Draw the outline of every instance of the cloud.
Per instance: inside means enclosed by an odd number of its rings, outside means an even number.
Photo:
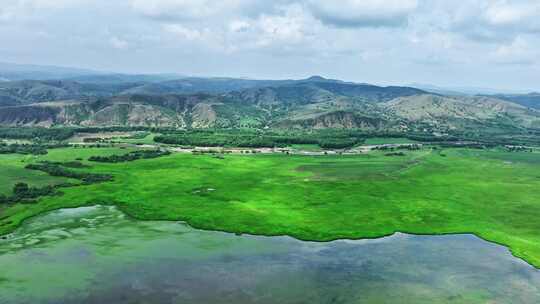
[[[44,13],[47,13],[55,10],[59,10],[79,6],[85,2],[85,0],[3,0],[0,6],[0,22],[12,22],[18,19],[24,19]]]
[[[178,44],[182,41],[192,41],[191,48],[206,48],[227,53],[246,51],[257,51],[270,52],[278,50],[282,52],[302,52],[308,49],[312,49],[316,37],[322,29],[320,22],[305,11],[301,5],[293,4],[277,7],[275,13],[249,17],[237,16],[241,18],[233,19],[225,24],[217,23],[204,23],[184,22],[166,23],[161,26],[163,31],[176,37]],[[320,40],[326,40],[322,36]]]
[[[515,1],[511,2],[505,1],[497,1],[489,5],[484,14],[484,18],[489,25],[500,27],[509,27],[515,30],[527,31],[531,31],[535,32],[540,30],[540,2],[535,1],[523,2]]]
[[[234,20],[229,23],[229,30],[232,32],[238,33],[239,32],[245,32],[250,29],[251,25],[249,22],[241,20]]]
[[[489,42],[512,41],[518,36],[525,33],[540,33],[540,2],[536,1],[529,1],[513,0],[515,1],[495,0],[462,0],[457,4],[445,5],[434,8],[439,10],[443,10],[447,12],[447,29],[454,32],[459,33],[470,39],[482,42]],[[439,19],[439,23],[444,22]]]
[[[300,6],[290,6],[285,8],[284,6],[282,14],[276,15],[262,15],[256,20],[255,27],[257,31],[258,40],[257,45],[264,46],[277,42],[292,44],[303,42],[310,36],[314,35],[314,31],[316,30],[316,21],[306,15]]]
[[[241,10],[245,7],[249,5],[250,0],[222,0],[218,1],[208,0],[132,0],[131,5],[134,10],[142,15],[156,19],[167,20],[197,20],[219,16],[223,16],[231,13],[235,13]]]
[[[465,70],[470,80],[475,76],[482,80],[521,86],[528,82],[537,85],[540,53],[540,1],[536,0],[340,0],[116,0],[0,0],[0,58],[5,61],[76,65],[83,63],[88,67],[140,72],[178,71],[184,73],[239,75],[251,77],[290,77],[318,73],[338,78],[348,78],[352,80],[389,82],[395,80],[407,82],[443,79],[460,81]],[[510,78],[509,70],[521,73],[519,79]]]
[[[118,49],[126,49],[129,47],[129,43],[125,40],[119,38],[115,36],[114,36],[109,39],[110,46],[111,45],[113,48]]]
[[[519,35],[518,37],[508,44],[504,44],[497,47],[495,51],[491,54],[491,58],[497,63],[519,65],[533,65],[536,63],[537,59],[540,54],[537,50],[533,49],[530,44],[526,39]]]
[[[312,11],[313,15],[326,24],[339,27],[394,27],[406,25],[409,16],[414,13],[418,4],[416,0],[347,0],[337,1],[315,0],[307,0],[307,7]]]
[[[188,28],[180,24],[167,24],[163,26],[163,29],[167,32],[171,33],[183,39],[190,40],[198,40],[202,38],[203,36],[202,32],[198,30]]]

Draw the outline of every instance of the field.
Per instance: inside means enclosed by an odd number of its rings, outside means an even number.
[[[45,173],[32,171],[24,169],[25,165],[32,160],[35,156],[25,155],[26,156],[20,155],[8,154],[0,156],[0,194],[7,195],[12,191],[14,185],[19,182],[25,182],[31,186],[39,187],[51,184],[59,184],[68,180],[66,178],[49,176]]]
[[[0,170],[11,170],[7,178],[3,172],[1,179],[9,180],[11,175],[38,184],[57,182],[47,175],[24,169],[21,162],[54,161],[72,161],[79,158],[91,168],[76,169],[88,172],[113,174],[114,181],[61,189],[63,196],[42,197],[37,204],[19,204],[0,210],[0,234],[9,233],[25,219],[48,210],[94,204],[115,204],[123,211],[136,218],[150,220],[184,220],[194,227],[213,230],[266,235],[290,235],[299,239],[322,241],[344,238],[375,238],[391,234],[397,231],[420,234],[473,233],[487,240],[508,246],[513,253],[535,266],[540,267],[540,154],[525,152],[507,152],[500,150],[477,150],[459,149],[406,151],[404,156],[386,156],[383,152],[346,156],[308,156],[273,154],[239,155],[226,155],[222,158],[209,155],[174,154],[160,158],[111,164],[85,161],[88,157],[96,155],[124,154],[128,150],[115,148],[63,148],[49,150],[49,154],[40,156],[0,155]],[[5,192],[9,187],[3,185],[1,191]]]
[[[412,140],[402,137],[393,138],[391,137],[373,137],[371,138],[367,138],[363,144],[366,145],[371,145],[392,144],[406,144],[417,143],[417,141]]]
[[[324,150],[318,145],[316,144],[294,144],[289,146],[291,147],[290,148],[299,150],[303,151],[314,152],[319,152]]]

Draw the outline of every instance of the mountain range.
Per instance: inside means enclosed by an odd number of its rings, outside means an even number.
[[[273,128],[358,128],[367,130],[400,131],[416,131],[436,133],[481,131],[486,132],[502,132],[540,128],[540,94],[477,95],[436,93],[412,87],[392,86],[383,87],[368,84],[347,82],[315,76],[299,80],[255,80],[251,79],[186,77],[175,75],[133,75],[98,73],[85,73],[60,79],[20,80],[0,82],[0,124],[11,126],[139,126],[193,128],[229,128],[236,127]]]

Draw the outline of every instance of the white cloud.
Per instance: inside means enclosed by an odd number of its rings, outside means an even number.
[[[315,41],[314,37],[318,35],[322,29],[321,23],[304,10],[302,6],[294,4],[280,7],[274,14],[263,14],[250,18],[234,19],[225,24],[189,23],[166,23],[162,27],[165,32],[172,34],[180,40],[195,42],[189,45],[193,48],[206,48],[227,53],[245,51],[259,51],[263,50],[270,51],[290,51],[301,52],[312,48]],[[326,39],[321,37],[321,41]]]
[[[251,26],[251,24],[249,22],[241,20],[233,20],[233,21],[229,23],[229,30],[232,32],[244,32],[248,30]]]
[[[209,18],[218,15],[222,15],[239,10],[249,2],[249,0],[221,0],[217,1],[211,0],[132,0],[131,3],[132,7],[138,12],[146,16],[159,19],[197,20],[198,19]]]
[[[125,40],[119,38],[115,36],[114,36],[109,39],[110,46],[111,45],[113,48],[118,49],[126,49],[129,47],[129,43]]]
[[[178,68],[180,72],[211,73],[217,70],[230,76],[237,72],[244,76],[287,76],[325,72],[338,78],[351,77],[365,81],[404,77],[405,82],[423,73],[425,79],[461,78],[462,70],[467,70],[469,75],[480,75],[479,79],[500,79],[504,85],[508,74],[495,75],[497,67],[506,71],[520,69],[526,75],[515,81],[519,86],[522,82],[537,83],[540,42],[540,0],[340,0],[116,0],[0,0],[0,58],[5,61],[36,62],[62,64],[77,65],[83,55],[88,65],[99,68],[115,55],[114,66],[131,70],[150,70],[156,72]],[[127,48],[131,52],[114,52]],[[40,48],[33,47],[39,42]]]
[[[474,40],[489,42],[506,41],[511,41],[521,34],[526,33],[540,33],[540,2],[536,1],[531,1],[515,0],[511,1],[499,0],[462,0],[458,2],[435,2],[439,4],[429,8],[435,13],[440,10],[446,12],[440,16],[442,20],[437,20],[438,24],[442,24],[446,21],[445,25],[446,29],[463,35]]]
[[[180,24],[167,24],[163,26],[164,30],[177,36],[183,39],[190,40],[198,40],[202,38],[203,36],[202,32],[198,30],[188,28]]]
[[[484,17],[490,24],[498,26],[516,26],[524,30],[537,29],[540,24],[539,20],[540,14],[540,2],[532,1],[525,3],[502,1],[497,1],[488,6],[488,7],[485,11]]]
[[[290,44],[299,43],[312,34],[316,25],[314,20],[307,15],[305,13],[299,6],[291,6],[283,9],[283,14],[279,15],[264,15],[258,18],[256,24],[258,31],[258,45],[263,46],[271,44],[275,42],[282,42]]]
[[[0,6],[0,22],[12,22],[18,19],[25,19],[42,13],[47,12],[80,6],[86,2],[86,0],[3,0]]]
[[[4,0],[0,9],[3,10],[20,10],[21,12],[24,10],[49,10],[62,9],[70,7],[76,7],[88,1],[86,0]]]
[[[375,27],[398,26],[406,24],[409,15],[414,12],[418,4],[416,0],[345,0],[337,1],[315,0],[307,0],[307,5],[316,17],[321,19],[324,23],[340,27]]]
[[[530,44],[526,39],[519,35],[516,39],[509,44],[504,44],[499,46],[491,55],[495,62],[499,63],[510,64],[532,65],[536,62],[538,57],[540,54],[537,50],[532,48]]]

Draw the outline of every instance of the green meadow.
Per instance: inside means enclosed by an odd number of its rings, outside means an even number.
[[[371,138],[367,138],[363,144],[366,145],[371,145],[392,144],[406,144],[417,143],[417,141],[412,140],[402,137],[398,137],[394,138],[390,137],[375,137]]]
[[[71,169],[113,175],[113,181],[103,183],[62,188],[63,195],[40,198],[37,204],[18,204],[0,209],[0,234],[8,233],[18,226],[23,220],[46,211],[67,207],[101,204],[113,204],[129,215],[143,220],[184,220],[195,228],[261,235],[289,235],[302,240],[325,241],[344,238],[356,239],[382,237],[398,231],[415,234],[435,234],[472,233],[487,240],[508,246],[513,254],[540,268],[540,153],[536,153],[459,149],[406,151],[404,156],[385,156],[383,152],[343,156],[309,156],[273,154],[226,155],[222,158],[212,156],[177,153],[160,158],[118,163],[99,163],[86,161],[88,157],[98,155],[124,154],[129,150],[114,148],[63,148],[49,150],[49,154],[40,156],[0,155],[0,165],[2,184],[0,191],[5,194],[13,185],[12,178],[37,185],[60,183],[63,178],[53,178],[41,172],[24,169],[25,164],[42,160],[55,161],[72,161],[81,158],[90,168]]]
[[[51,184],[59,184],[68,180],[66,178],[50,176],[42,172],[33,172],[24,168],[27,164],[32,162],[35,156],[29,155],[7,154],[4,155],[0,155],[0,194],[6,195],[10,194],[15,184],[19,182],[24,182],[30,185],[30,186],[39,187],[45,186]]]

